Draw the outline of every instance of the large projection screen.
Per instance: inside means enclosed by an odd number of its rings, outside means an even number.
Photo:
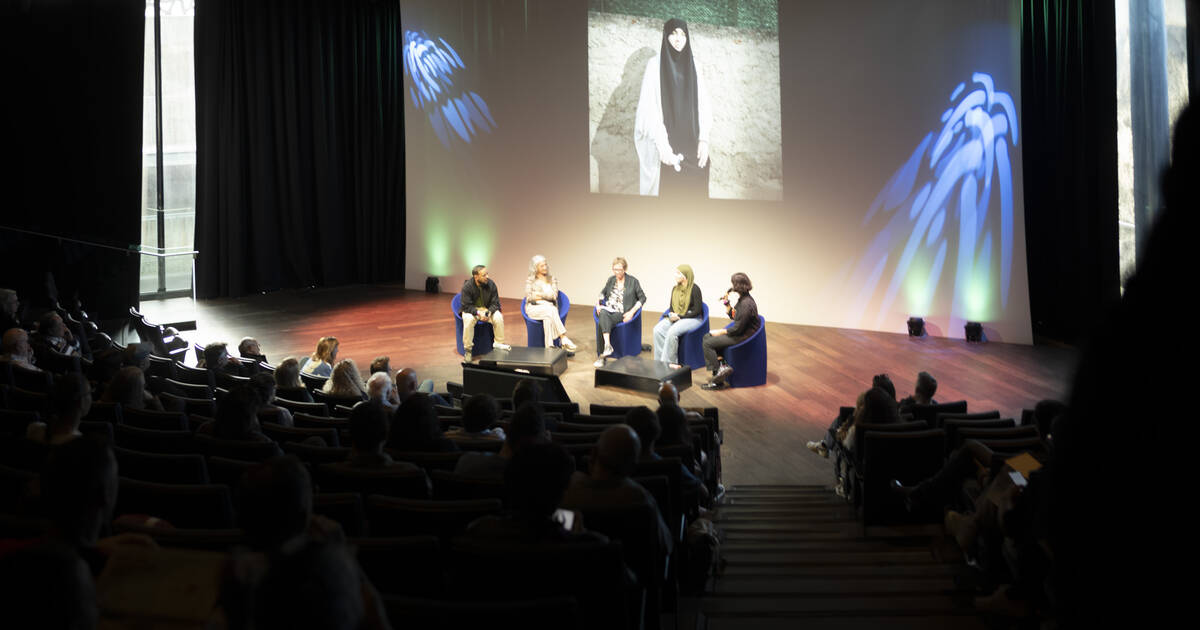
[[[713,313],[734,271],[750,275],[759,309],[768,321],[904,333],[909,316],[922,316],[931,335],[962,338],[965,321],[980,321],[989,340],[1031,344],[1021,179],[1019,7],[1015,1],[844,2],[567,0],[505,1],[452,0],[404,3],[406,116],[406,286],[422,289],[428,276],[440,277],[443,292],[457,291],[475,264],[485,264],[504,297],[521,298],[531,256],[543,254],[573,304],[595,304],[614,257],[623,256],[649,296],[648,310],[665,311],[676,265],[689,263]],[[696,70],[707,94],[708,194],[700,197],[646,194],[639,179],[638,112],[648,90],[666,94],[668,83],[648,75],[663,51],[664,25],[672,17],[686,21]],[[678,112],[700,111],[701,106],[687,100]]]

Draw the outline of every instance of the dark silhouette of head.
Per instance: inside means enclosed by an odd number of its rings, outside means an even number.
[[[625,418],[625,423],[635,431],[641,443],[641,455],[647,455],[653,451],[655,444],[661,433],[661,427],[657,414],[645,406],[639,406],[627,412]]]
[[[270,459],[247,470],[239,485],[237,495],[239,525],[244,531],[251,545],[262,550],[276,550],[288,541],[305,532],[312,512],[312,483],[306,468],[295,456],[281,456]]]
[[[890,395],[894,400],[896,397],[894,384],[890,378],[886,373],[880,373],[882,374],[875,375],[872,380],[872,387],[876,387],[882,389]]]
[[[505,486],[510,505],[514,512],[530,518],[548,518],[557,508],[566,490],[575,467],[574,460],[561,445],[552,443],[527,444],[515,453],[505,471]]]
[[[495,398],[484,392],[470,397],[463,406],[462,422],[465,430],[472,433],[479,433],[487,429],[499,419],[499,406]]]

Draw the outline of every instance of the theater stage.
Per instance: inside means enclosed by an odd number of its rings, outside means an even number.
[[[876,373],[890,374],[901,397],[911,392],[917,371],[927,370],[938,379],[937,401],[968,400],[972,411],[998,409],[1004,417],[1016,416],[1042,398],[1065,398],[1078,352],[1070,348],[992,343],[970,345],[961,340],[934,338],[912,339],[901,332],[897,334],[773,323],[769,304],[759,305],[768,323],[768,383],[759,387],[709,392],[698,387],[709,379],[703,370],[693,372],[694,386],[681,394],[684,406],[718,406],[725,439],[722,449],[725,484],[831,484],[831,463],[806,451],[804,442],[820,437],[840,405],[851,405]],[[271,362],[311,353],[319,336],[334,335],[341,341],[339,358],[354,358],[363,374],[374,356],[390,355],[393,368],[411,366],[443,390],[445,381],[462,382],[460,356],[456,353],[450,307],[451,293],[431,295],[393,285],[366,285],[327,289],[289,290],[241,298],[198,301],[193,308],[198,330],[181,333],[193,342],[227,341],[233,350],[241,336],[255,336]],[[569,335],[581,348],[560,378],[568,394],[586,413],[588,403],[655,405],[651,394],[594,385],[595,334],[589,305],[576,304],[565,322]],[[191,304],[175,300],[164,303],[146,302],[141,306],[153,322],[187,319]],[[508,343],[524,346],[526,336],[519,299],[503,299]],[[648,311],[643,318],[643,343],[650,343],[659,312]],[[712,327],[724,326],[729,320],[713,317]]]

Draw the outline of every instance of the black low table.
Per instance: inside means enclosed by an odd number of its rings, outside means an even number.
[[[665,362],[631,356],[605,362],[605,366],[595,370],[594,386],[606,385],[652,393],[657,393],[663,381],[671,381],[680,393],[691,386],[691,368],[686,365],[674,370]]]
[[[517,372],[543,376],[560,375],[567,370],[567,352],[559,348],[521,347],[514,347],[508,350],[494,350],[478,358],[478,364],[484,367],[505,369]]]

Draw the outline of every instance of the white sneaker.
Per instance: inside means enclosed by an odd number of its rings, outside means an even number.
[[[467,349],[464,354],[463,359],[463,363],[471,363],[473,359],[471,350]]]
[[[615,352],[614,348],[610,345],[606,345],[603,351],[600,356],[601,358],[610,356]]]
[[[593,364],[594,367],[599,368],[604,367],[605,362],[603,357],[601,357],[596,360]]]
[[[574,352],[577,351],[577,346],[569,338],[565,336],[561,338],[561,344],[562,348],[570,352]]]
[[[493,342],[493,349],[504,350],[506,351],[511,349],[511,345],[503,343],[499,343]]]

